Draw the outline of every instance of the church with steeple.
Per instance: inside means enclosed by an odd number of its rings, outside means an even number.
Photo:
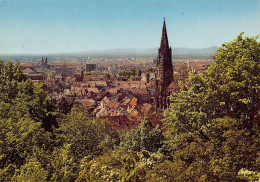
[[[173,74],[172,55],[172,51],[171,47],[169,47],[168,39],[166,27],[165,18],[164,18],[160,48],[158,49],[157,64],[156,74],[155,95],[155,103],[157,112],[159,112],[165,109],[169,106],[169,101],[168,96],[170,95],[169,86],[173,81]]]
[[[41,59],[41,62],[36,65],[35,68],[35,69],[39,70],[43,70],[50,69],[50,64],[48,62],[47,56],[44,60],[43,56]]]

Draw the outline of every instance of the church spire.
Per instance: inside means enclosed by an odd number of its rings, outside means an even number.
[[[168,107],[169,101],[168,97],[170,93],[169,89],[168,88],[171,83],[173,79],[173,75],[172,56],[172,51],[170,47],[169,46],[168,40],[166,27],[165,18],[164,19],[162,32],[161,43],[160,47],[158,51],[157,63],[156,82],[156,91],[155,95],[156,103],[156,107],[158,110],[159,108],[158,113],[160,109],[164,109]]]
[[[162,33],[161,42],[160,49],[169,49],[169,47],[167,33],[166,27],[165,18],[164,19]]]

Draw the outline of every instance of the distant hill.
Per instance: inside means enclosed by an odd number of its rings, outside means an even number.
[[[143,49],[132,48],[128,49],[115,49],[100,51],[91,51],[81,52],[77,54],[80,55],[90,55],[94,56],[98,55],[107,56],[139,56],[144,57],[142,56],[151,57],[156,57],[158,52],[158,48],[151,48]],[[216,50],[219,48],[216,46],[212,47],[200,49],[186,48],[180,48],[176,47],[172,48],[173,53],[173,57],[178,56],[176,57],[183,56],[198,56],[200,55],[205,57],[206,56],[210,57],[216,53]]]
[[[174,48],[173,50],[173,54],[180,55],[204,55],[202,54],[207,55],[211,55],[215,54],[217,50],[220,47],[215,46],[213,47],[199,49],[185,48]]]
[[[9,54],[0,54],[0,59],[16,59],[28,57],[32,57],[35,58],[40,56],[57,57],[83,58],[90,57],[115,57],[113,58],[122,57],[156,57],[158,52],[158,48],[149,48],[145,49],[133,48],[125,48],[121,49],[101,50],[88,51],[80,52],[68,53],[46,54],[33,55],[31,54],[13,54],[15,55]],[[177,59],[186,58],[212,58],[218,48],[219,47],[215,46],[213,47],[198,49],[173,47],[172,50],[173,58]]]

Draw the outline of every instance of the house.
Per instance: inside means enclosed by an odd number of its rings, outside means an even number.
[[[168,90],[172,93],[173,92],[178,92],[178,83],[176,82],[170,82],[172,83],[168,86]]]
[[[141,113],[146,116],[148,116],[152,114],[154,110],[153,109],[152,105],[147,103],[144,103],[141,109]]]
[[[119,109],[120,105],[120,103],[119,102],[115,100],[112,100],[108,102],[107,107],[110,111],[117,111]]]
[[[118,94],[119,93],[119,89],[117,88],[110,88],[106,91],[111,95],[115,95],[114,96]]]
[[[132,112],[129,112],[129,115],[133,118],[140,120],[142,119],[142,117],[140,113],[139,113],[137,109],[135,109],[135,108],[130,111]]]
[[[98,96],[100,93],[99,89],[95,87],[88,87],[87,89],[86,87],[86,91],[87,93],[91,93],[91,91],[94,95]]]
[[[140,76],[132,76],[131,79],[133,81],[141,81],[142,77]]]
[[[75,93],[69,89],[65,88],[67,89],[64,89],[63,94],[64,92],[64,96],[70,97],[74,97],[75,95]]]
[[[85,82],[89,87],[107,87],[107,82],[105,81],[89,81]]]
[[[120,115],[121,116],[104,116],[100,118],[105,119],[107,119],[112,125],[114,129],[119,130],[131,129],[135,129],[139,126],[140,122],[135,120],[129,119],[128,117]]]
[[[88,99],[86,98],[84,99],[77,99],[76,102],[77,103],[88,108],[93,107],[95,106],[96,102],[96,101],[92,99]]]
[[[126,105],[126,106],[130,103],[131,99],[130,98],[126,96],[121,102],[122,105]]]
[[[113,85],[113,86],[117,87],[121,90],[129,90],[135,88],[141,89],[145,89],[146,87],[146,82],[142,81],[115,81]]]
[[[135,98],[136,96],[140,101],[144,102],[148,102],[150,99],[150,95],[147,90],[148,89],[130,89],[130,90]]]
[[[78,96],[85,96],[86,94],[86,89],[82,87],[75,86],[71,86],[70,91]]]
[[[137,104],[138,99],[135,97],[133,97],[130,102],[128,107],[131,108],[136,106]]]
[[[101,99],[100,106],[101,108],[105,108],[112,99],[113,101],[113,98],[105,96],[102,100]]]
[[[55,65],[55,72],[58,74],[62,74],[67,75],[65,74],[73,73],[74,72],[74,68],[72,67],[68,67],[68,65],[63,65],[65,64],[61,65]]]
[[[32,80],[43,80],[44,78],[44,77],[43,73],[40,73],[36,71],[32,68],[29,68],[29,67],[25,69],[24,68],[23,72],[26,76]]]
[[[125,107],[119,107],[118,111],[117,109],[117,115],[116,113],[117,116],[122,115],[127,115],[127,111]]]
[[[108,113],[105,108],[101,108],[96,114],[96,117],[106,116]]]
[[[34,65],[31,63],[20,63],[20,65],[24,71],[27,67],[28,68],[34,69]]]

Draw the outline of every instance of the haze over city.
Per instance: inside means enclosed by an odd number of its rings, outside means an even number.
[[[85,1],[79,0],[67,0],[63,1],[59,0],[0,0],[0,54],[37,54],[79,52],[83,51],[115,49],[122,48],[155,48],[159,45],[163,17],[166,18],[169,42],[172,47],[200,48],[205,48],[213,46],[221,46],[223,42],[233,40],[239,33],[244,32],[246,36],[255,36],[259,34],[260,26],[259,20],[260,16],[260,0],[200,0],[196,1],[190,0],[181,1],[173,0],[122,0],[89,0]]]

